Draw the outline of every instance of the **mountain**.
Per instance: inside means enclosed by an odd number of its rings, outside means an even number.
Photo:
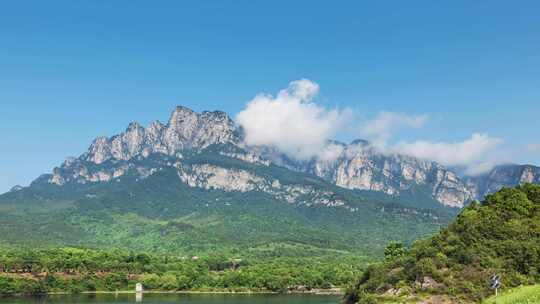
[[[491,277],[496,274],[500,277],[501,289],[540,283],[540,200],[540,185],[526,184],[515,188],[505,188],[493,194],[488,195],[482,203],[475,202],[464,208],[454,221],[447,227],[429,239],[416,242],[411,248],[406,248],[396,243],[389,245],[385,251],[385,260],[367,269],[354,288],[350,290],[345,298],[345,303],[479,303],[494,292],[490,288]]]
[[[347,145],[339,142],[331,142],[326,149],[331,150],[334,155],[332,159],[314,158],[309,161],[292,161],[283,156],[277,159],[273,157],[265,157],[275,163],[297,171],[309,173],[320,177],[341,187],[354,190],[373,191],[381,192],[395,197],[404,196],[412,197],[419,204],[427,200],[436,201],[444,206],[455,207],[461,207],[471,199],[471,194],[466,186],[455,173],[434,162],[397,154],[385,154],[381,153],[367,142],[362,140],[357,140]]]
[[[529,165],[519,165],[509,164],[495,167],[485,174],[471,177],[465,177],[464,182],[471,191],[475,198],[480,199],[489,194],[497,191],[504,187],[513,187],[525,183],[531,183],[540,184],[540,167]]]
[[[25,188],[18,187],[0,196],[0,236],[3,246],[69,246],[116,247],[163,252],[177,251],[194,253],[219,249],[263,251],[286,250],[301,254],[315,254],[329,250],[354,251],[374,256],[380,254],[386,241],[396,239],[410,242],[419,237],[430,234],[448,221],[454,211],[429,198],[424,202],[428,208],[416,207],[414,201],[406,197],[396,197],[373,191],[366,193],[341,187],[328,180],[309,173],[280,166],[267,156],[273,149],[266,147],[245,147],[242,142],[242,132],[223,111],[196,113],[184,107],[177,107],[166,124],[155,122],[145,128],[132,122],[123,133],[108,138],[100,137],[93,141],[87,152],[75,158],[69,158],[49,174],[42,175]],[[283,162],[289,161],[285,155],[279,154]]]
[[[411,243],[415,238],[429,234],[448,221],[448,213],[417,209],[398,204],[393,199],[384,197],[368,199],[353,191],[339,187],[314,176],[270,164],[249,163],[223,154],[235,154],[233,145],[213,145],[199,150],[184,150],[181,155],[152,154],[146,157],[134,157],[128,161],[107,159],[98,165],[83,158],[70,160],[51,175],[43,175],[28,187],[0,195],[0,238],[4,246],[78,246],[102,248],[118,247],[144,251],[196,253],[218,250],[269,251],[286,249],[297,254],[313,255],[330,250],[353,251],[369,255],[380,254],[386,241],[396,238]]]
[[[317,250],[329,248],[344,250],[358,250],[375,255],[380,253],[388,240],[401,240],[407,242],[431,233],[447,223],[457,210],[472,199],[484,193],[473,189],[484,189],[483,178],[462,179],[455,173],[439,164],[402,155],[380,153],[366,141],[358,140],[346,144],[335,141],[328,142],[324,155],[307,160],[297,160],[270,146],[245,146],[242,131],[226,113],[219,111],[197,113],[185,107],[176,107],[167,123],[153,122],[147,127],[132,122],[123,133],[109,137],[97,137],[87,151],[78,157],[68,158],[50,174],[41,175],[28,187],[16,187],[0,197],[0,238],[10,244],[90,245],[98,247],[115,246],[146,250],[211,250],[217,246],[230,248],[255,246],[271,242],[308,246]]]
[[[366,142],[359,140],[346,144],[331,141],[327,148],[334,155],[330,158],[317,157],[310,160],[294,160],[272,147],[246,147],[243,143],[242,132],[226,114],[220,111],[197,113],[185,107],[176,107],[166,125],[157,121],[144,128],[139,123],[131,123],[123,133],[109,138],[103,137],[96,138],[86,153],[77,158],[70,158],[59,167],[54,169],[50,182],[59,185],[71,180],[82,182],[108,181],[123,175],[128,168],[130,160],[156,154],[181,157],[183,152],[189,150],[201,150],[213,145],[229,145],[229,149],[215,152],[250,163],[266,165],[273,164],[297,171],[315,175],[341,187],[354,190],[379,191],[392,196],[412,194],[417,197],[419,192],[430,200],[435,200],[446,206],[461,207],[472,197],[470,191],[455,173],[434,162],[421,160],[401,155],[387,155],[380,153]],[[157,168],[141,168],[141,178],[147,175]]]
[[[465,204],[473,199],[480,199],[503,186],[514,186],[524,181],[537,182],[540,178],[538,167],[509,165],[494,168],[490,173],[475,177],[463,177],[438,163],[398,154],[385,154],[378,151],[366,141],[356,140],[347,145],[336,141],[329,142],[322,156],[306,160],[295,160],[275,148],[266,146],[251,147],[243,144],[242,131],[225,112],[218,111],[197,113],[187,108],[178,106],[173,112],[167,124],[155,121],[146,128],[137,123],[131,123],[124,132],[109,138],[101,137],[96,138],[86,153],[77,158],[70,158],[59,167],[54,169],[50,182],[59,185],[67,181],[89,182],[108,181],[124,174],[131,159],[157,154],[180,157],[184,151],[205,149],[213,145],[228,145],[228,149],[216,151],[216,153],[247,162],[265,165],[272,164],[300,172],[312,174],[341,187],[353,190],[382,192],[391,196],[409,196],[419,202],[427,202],[423,207],[429,206],[434,200],[445,206],[461,208]],[[142,178],[157,168],[140,168]],[[81,161],[86,161],[90,165],[81,165]],[[105,163],[109,166],[99,166]]]
[[[178,106],[173,112],[166,126],[158,121],[153,122],[146,129],[137,123],[131,123],[125,132],[110,138],[100,137],[94,140],[87,153],[80,158],[94,163],[98,165],[108,160],[129,160],[136,156],[145,157],[154,153],[173,155],[183,150],[205,148],[213,144],[239,143],[239,135],[233,122],[226,113],[219,111],[210,112],[206,111],[200,114],[196,113],[190,109]]]

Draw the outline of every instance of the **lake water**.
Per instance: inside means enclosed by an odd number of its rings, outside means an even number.
[[[307,295],[243,295],[221,294],[145,294],[142,298],[136,298],[136,294],[104,294],[92,295],[85,294],[81,295],[51,295],[46,297],[20,298],[0,298],[0,303],[27,304],[49,303],[53,304],[76,303],[87,303],[98,304],[119,303],[117,304],[130,303],[162,304],[169,303],[194,304],[337,304],[341,301],[339,296]]]

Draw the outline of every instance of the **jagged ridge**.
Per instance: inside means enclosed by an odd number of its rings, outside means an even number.
[[[240,129],[226,113],[219,111],[197,113],[188,108],[179,106],[173,111],[167,125],[155,120],[146,129],[137,123],[131,123],[124,132],[109,138],[101,137],[96,138],[86,153],[77,158],[69,158],[59,168],[55,168],[49,181],[54,184],[61,185],[70,180],[81,182],[105,182],[124,175],[132,165],[128,162],[135,158],[144,158],[154,154],[173,156],[181,160],[185,151],[200,151],[215,145],[233,147],[214,151],[219,154],[239,159],[246,162],[267,165],[273,164],[297,171],[313,174],[337,185],[349,189],[375,191],[394,196],[410,194],[419,186],[423,187],[428,196],[446,206],[461,207],[471,199],[480,199],[488,193],[498,190],[503,186],[513,186],[523,182],[538,182],[540,178],[538,167],[528,166],[521,169],[511,166],[497,167],[488,174],[477,177],[467,177],[463,180],[454,172],[435,162],[397,154],[388,155],[379,152],[366,141],[358,140],[345,144],[335,141],[329,142],[327,147],[332,153],[332,158],[316,157],[310,160],[295,160],[282,153],[275,148],[266,146],[252,147],[244,145]],[[138,168],[142,178],[155,172],[156,168]],[[244,185],[240,187],[231,187],[226,190],[235,191],[255,188]],[[223,170],[212,168],[215,172],[208,172],[207,176]],[[184,174],[183,182],[190,181]]]

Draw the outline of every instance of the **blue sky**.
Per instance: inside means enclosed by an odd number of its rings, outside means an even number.
[[[318,84],[320,88],[316,102],[321,108],[351,108],[359,119],[375,119],[381,111],[428,117],[423,127],[394,130],[391,141],[420,141],[453,143],[467,140],[474,133],[484,133],[503,141],[498,147],[514,162],[540,164],[539,134],[540,94],[540,3],[535,1],[356,1],[335,3],[328,1],[192,1],[46,1],[12,1],[0,7],[0,98],[1,108],[0,193],[17,184],[27,184],[41,173],[49,172],[67,156],[82,154],[95,136],[119,133],[131,121],[148,122],[155,119],[166,120],[175,105],[181,104],[198,111],[220,109],[235,116],[260,92],[276,93],[294,80],[306,78]],[[336,136],[346,140],[362,135],[348,132]]]

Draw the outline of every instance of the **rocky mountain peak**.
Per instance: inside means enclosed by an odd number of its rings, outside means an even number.
[[[471,195],[457,175],[437,163],[397,154],[383,154],[365,140],[356,140],[345,146],[344,150],[334,164],[329,165],[323,161],[317,161],[313,163],[311,171],[318,176],[329,178],[337,185],[346,188],[363,190],[380,191],[390,195],[399,195],[410,192],[419,187],[424,187],[434,199],[445,205],[453,207],[462,207],[464,203],[470,199]]]
[[[111,151],[110,153],[111,148],[107,137],[102,136],[94,139],[94,140],[89,148],[85,158],[89,161],[93,162],[97,164],[101,164],[102,163],[111,157]]]
[[[137,122],[131,122],[126,129],[126,131],[130,131],[143,129],[141,125]]]
[[[187,107],[177,106],[171,115],[167,125],[155,120],[146,128],[135,122],[130,123],[124,132],[110,137],[99,137],[94,140],[84,158],[96,164],[100,164],[110,159],[121,160],[128,160],[137,155],[147,156],[153,153],[161,153],[171,155],[175,154],[184,149],[195,148],[204,148],[213,144],[238,142],[235,133],[235,124],[226,113],[219,111],[197,113]]]
[[[356,140],[351,141],[350,145],[367,146],[371,145],[370,144],[370,142],[366,140],[362,139],[354,139]]]
[[[169,127],[176,128],[180,128],[184,126],[188,126],[192,124],[197,120],[198,114],[194,112],[194,111],[188,108],[181,106],[177,106],[171,115],[168,124]]]
[[[156,135],[162,131],[165,127],[165,125],[159,121],[157,120],[152,122],[151,122],[147,128],[146,127],[146,132],[152,134]]]
[[[10,192],[14,192],[19,191],[23,189],[24,189],[24,187],[20,185],[16,185],[12,187],[9,191]]]
[[[473,199],[479,199],[503,186],[512,186],[526,182],[540,183],[540,168],[532,166],[501,166],[482,176],[462,178],[454,171],[434,162],[395,153],[391,154],[383,153],[367,141],[359,139],[347,144],[336,141],[328,141],[326,154],[307,160],[298,160],[288,156],[272,146],[247,146],[243,144],[241,130],[224,111],[205,111],[198,113],[186,107],[178,106],[172,112],[167,125],[155,120],[145,128],[136,122],[129,123],[125,131],[111,137],[99,137],[94,140],[87,152],[80,157],[66,160],[60,168],[55,168],[49,182],[60,185],[70,181],[85,182],[97,182],[108,181],[121,176],[129,170],[135,169],[142,178],[162,169],[159,167],[141,168],[129,161],[133,159],[139,160],[154,154],[162,154],[168,157],[173,156],[181,165],[183,152],[187,149],[201,151],[213,144],[226,144],[213,153],[251,163],[267,166],[271,164],[292,170],[314,175],[343,188],[358,190],[383,192],[391,196],[409,195],[409,197],[435,200],[446,206],[461,207],[467,202]],[[202,176],[207,173],[211,175],[222,174],[221,168],[213,168],[214,172],[199,172]],[[88,166],[87,161],[99,166]],[[209,167],[201,166],[203,171]]]
[[[187,114],[197,114],[193,110],[187,107],[181,105],[177,105],[173,111],[172,115],[176,115],[174,114],[181,115],[182,113]]]
[[[226,112],[220,111],[203,111],[201,114],[202,117],[212,120],[217,121],[232,121],[231,119]]]
[[[503,187],[511,187],[526,183],[533,183],[540,184],[540,167],[529,165],[523,165],[507,164],[505,165],[500,165],[495,167],[488,172],[477,176],[473,176],[465,177],[465,182],[474,194],[475,198],[479,199],[490,193],[496,192]]]

